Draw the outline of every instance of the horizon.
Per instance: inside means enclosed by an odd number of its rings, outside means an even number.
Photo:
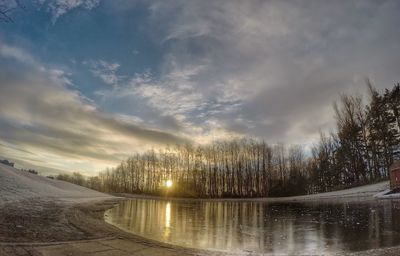
[[[13,22],[0,22],[0,156],[14,161],[25,167],[43,168],[48,171],[79,171],[86,175],[94,175],[108,167],[114,167],[131,155],[151,149],[161,149],[168,145],[191,143],[203,145],[218,140],[248,137],[272,143],[299,144],[307,148],[317,141],[320,131],[328,133],[336,129],[332,104],[344,93],[367,95],[366,79],[370,79],[378,90],[391,87],[399,81],[400,35],[397,25],[400,21],[398,1],[254,1],[250,2],[232,1],[221,2],[195,1],[103,1],[99,0],[55,1],[38,0],[34,1],[21,1],[25,7],[16,9],[9,15]],[[3,1],[12,7],[17,5],[15,1]]]

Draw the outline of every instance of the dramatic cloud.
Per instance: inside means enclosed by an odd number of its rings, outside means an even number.
[[[207,143],[213,140],[244,136],[263,139],[270,143],[280,142],[310,145],[315,141],[320,130],[329,131],[335,128],[332,105],[341,93],[364,94],[366,90],[365,81],[369,77],[380,90],[400,81],[400,36],[398,27],[400,2],[395,0],[287,1],[283,0],[257,1],[199,1],[195,0],[157,1],[116,1],[52,0],[38,0],[42,7],[38,12],[52,12],[53,25],[38,14],[33,14],[32,23],[22,21],[4,32],[6,44],[0,44],[1,58],[15,60],[1,62],[1,93],[0,98],[1,116],[0,149],[9,155],[22,157],[37,165],[50,159],[57,159],[57,165],[47,167],[69,169],[81,167],[93,170],[108,166],[134,152],[161,145],[186,142],[187,138],[196,143]],[[61,16],[72,18],[65,22],[53,22]],[[83,11],[74,17],[71,10]],[[31,55],[20,49],[32,49]]]
[[[180,68],[170,64],[170,70],[159,78],[155,78],[149,73],[145,73],[141,75],[136,74],[126,83],[110,90],[100,90],[96,92],[106,100],[123,101],[141,101],[156,112],[146,118],[149,119],[156,117],[156,123],[164,129],[170,130],[174,132],[181,132],[194,139],[195,142],[208,143],[217,139],[225,139],[228,137],[238,137],[244,135],[226,129],[213,117],[219,114],[231,114],[240,106],[240,102],[234,101],[228,99],[215,97],[203,91],[197,89],[198,83],[196,80],[201,74],[203,66],[188,66]]]
[[[89,169],[84,171],[92,171],[114,165],[134,152],[140,152],[155,146],[184,143],[189,140],[159,130],[146,127],[135,122],[134,118],[115,116],[102,112],[95,104],[77,92],[68,88],[69,81],[62,71],[48,69],[35,65],[32,57],[21,50],[4,45],[0,46],[0,57],[13,57],[17,60],[27,65],[23,73],[17,72],[13,66],[1,65],[0,80],[2,87],[0,95],[0,121],[1,125],[0,136],[2,145],[14,145],[14,148],[2,153],[15,153],[15,149],[24,150],[24,155],[37,156],[36,161],[40,160],[49,162],[46,166],[63,169],[66,161],[70,161],[70,165]],[[58,159],[53,164],[51,159]],[[14,158],[19,157],[13,154]]]
[[[239,133],[264,138],[270,142],[280,141],[292,143],[311,143],[317,136],[319,129],[328,130],[334,128],[331,105],[340,93],[355,92],[366,92],[365,79],[370,78],[377,82],[378,87],[390,87],[394,82],[399,80],[400,38],[397,27],[400,21],[397,12],[400,6],[396,1],[214,1],[175,1],[174,4],[159,1],[153,3],[150,8],[154,29],[169,50],[164,63],[165,70],[169,69],[172,59],[175,66],[184,68],[202,64],[201,74],[191,79],[191,92],[215,102],[223,102],[228,100],[240,106],[233,111],[225,111],[219,112],[207,111],[203,114],[218,121],[225,129]]]

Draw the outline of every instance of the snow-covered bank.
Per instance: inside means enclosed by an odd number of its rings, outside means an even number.
[[[337,200],[356,201],[361,199],[366,200],[373,200],[375,195],[383,191],[387,191],[389,187],[389,181],[385,181],[374,184],[356,187],[348,189],[341,190],[323,193],[299,196],[283,197],[273,197],[251,198],[187,198],[167,197],[157,196],[138,194],[118,193],[114,193],[115,196],[121,197],[143,199],[167,200],[172,201],[233,201],[244,202],[251,201],[274,202],[296,202],[318,200]]]
[[[393,193],[391,189],[387,189],[383,191],[378,193],[375,195],[374,196],[375,198],[380,199],[400,199],[400,193]]]
[[[25,172],[3,164],[0,164],[0,205],[30,199],[53,200],[75,203],[112,198],[112,196],[92,190],[87,188],[62,181],[50,179],[45,177]]]
[[[271,198],[268,200],[275,201],[305,201],[309,200],[330,199],[358,199],[362,198],[365,199],[370,198],[368,199],[373,199],[376,194],[389,189],[389,181],[385,181],[374,184],[356,187],[348,189],[341,190],[323,193],[309,195],[289,197],[279,198]]]

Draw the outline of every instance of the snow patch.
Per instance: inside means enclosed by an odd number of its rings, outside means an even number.
[[[49,178],[33,174],[2,164],[0,164],[0,205],[31,199],[38,198],[46,200],[55,200],[62,201],[66,203],[75,203],[112,198],[112,196],[92,190],[87,188],[63,181],[50,179]]]

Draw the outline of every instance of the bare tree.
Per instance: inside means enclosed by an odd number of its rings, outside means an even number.
[[[13,22],[13,13],[18,9],[22,9],[26,8],[21,4],[20,0],[0,0],[0,21],[8,23]]]

